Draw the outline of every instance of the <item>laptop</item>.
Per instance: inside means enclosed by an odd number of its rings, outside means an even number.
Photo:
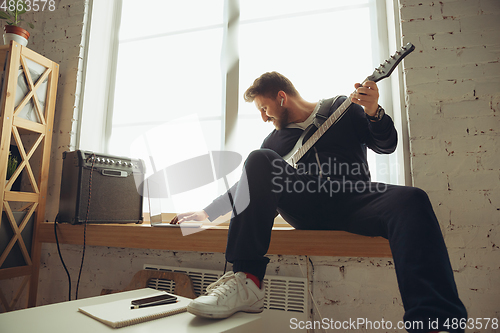
[[[201,222],[192,222],[188,221],[181,224],[170,224],[170,222],[175,216],[175,214],[163,213],[162,214],[161,203],[162,198],[152,198],[148,196],[148,201],[151,227],[161,227],[180,228],[178,227],[187,228],[201,228],[204,224]],[[148,185],[150,186],[153,184],[148,182]]]

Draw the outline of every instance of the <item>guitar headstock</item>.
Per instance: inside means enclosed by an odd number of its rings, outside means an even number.
[[[393,71],[401,61],[405,57],[412,52],[415,48],[414,44],[409,43],[404,46],[398,51],[377,68],[375,70],[372,75],[371,75],[366,79],[372,81],[377,82],[385,78],[390,76]]]

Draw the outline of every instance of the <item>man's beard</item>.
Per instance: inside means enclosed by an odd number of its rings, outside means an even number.
[[[286,108],[285,107],[282,113],[279,118],[272,117],[271,120],[277,130],[281,130],[281,129],[286,127],[289,123],[289,110]]]

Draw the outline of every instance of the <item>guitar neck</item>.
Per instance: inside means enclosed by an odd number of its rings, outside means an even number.
[[[298,162],[310,149],[321,137],[321,136],[343,116],[352,103],[351,99],[348,97],[329,117],[303,145],[293,154],[287,162],[294,167]]]
[[[345,113],[352,103],[351,99],[348,97],[318,129],[318,130],[286,161],[291,165],[295,167],[299,161],[329,128],[337,122]],[[377,82],[384,78],[389,77],[392,72],[402,60],[405,57],[415,49],[414,45],[409,42],[377,68],[375,70],[372,74],[363,81],[362,85],[367,81],[372,81]]]

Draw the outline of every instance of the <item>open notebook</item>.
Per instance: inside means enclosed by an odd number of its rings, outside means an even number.
[[[119,328],[136,324],[176,314],[184,312],[187,310],[187,306],[191,301],[191,299],[177,296],[177,302],[171,304],[159,305],[135,309],[131,309],[131,301],[137,298],[130,298],[122,300],[82,307],[77,310],[113,328]],[[147,297],[168,294],[166,292],[160,291],[147,296]]]

